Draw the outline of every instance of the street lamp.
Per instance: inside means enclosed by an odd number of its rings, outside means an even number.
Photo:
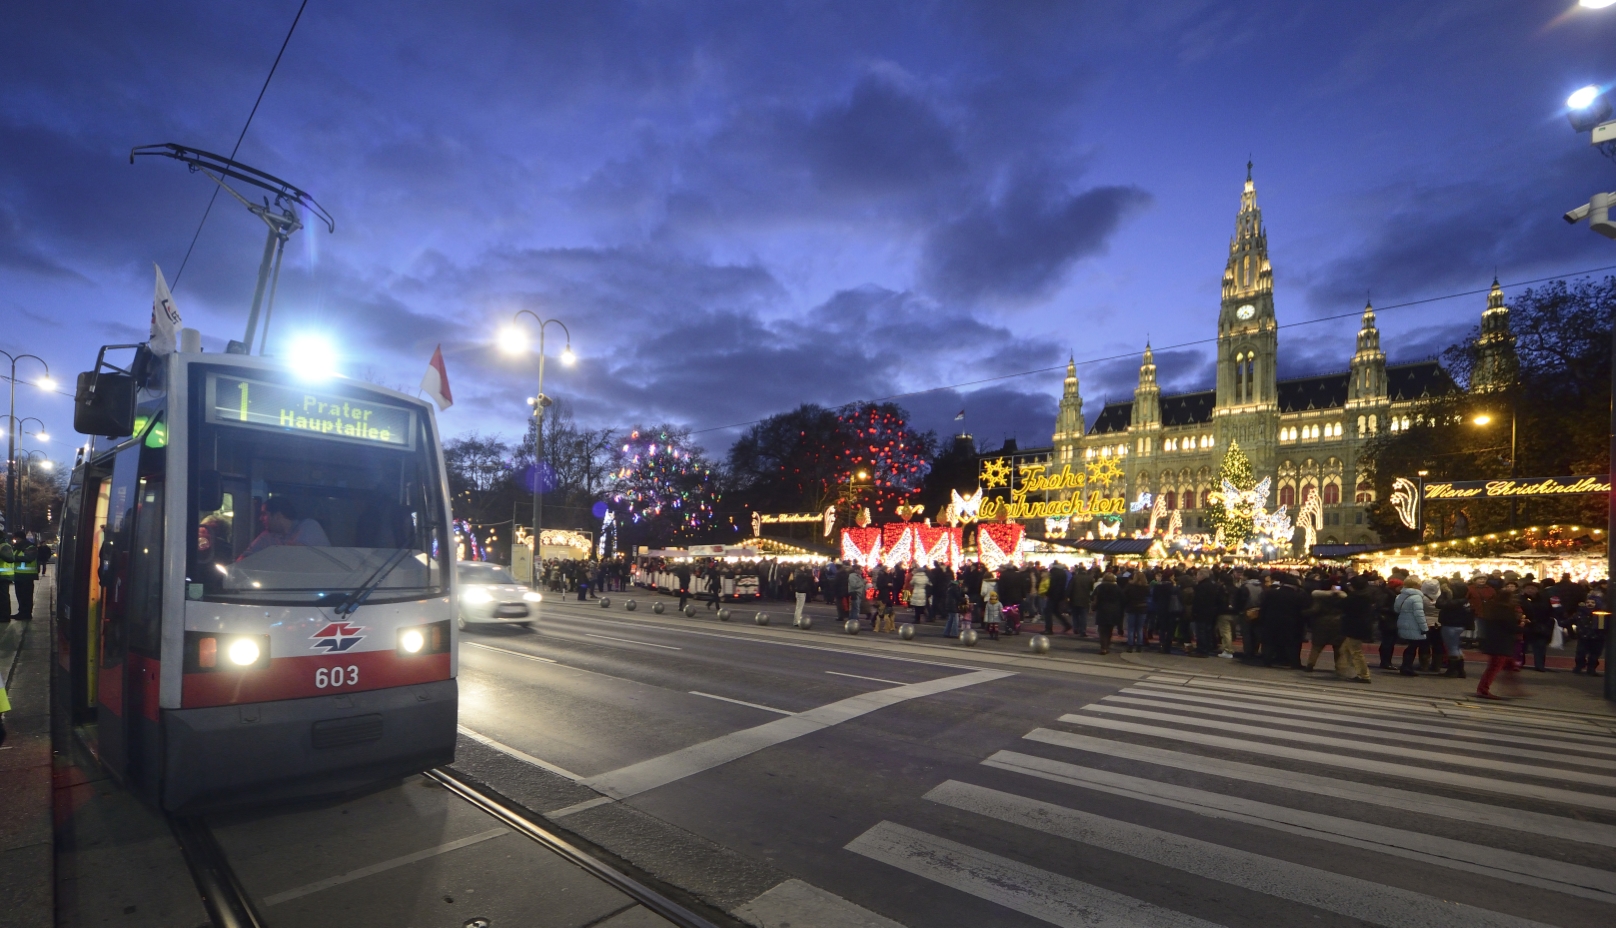
[[[1425,533],[1425,509],[1424,482],[1430,471],[1422,469],[1417,471],[1418,484],[1417,497],[1418,504],[1416,509],[1418,541],[1423,544]]]
[[[525,354],[529,346],[527,334],[521,325],[521,316],[530,316],[537,323],[539,336],[537,396],[528,401],[532,407],[535,425],[535,465],[532,498],[532,565],[530,569],[530,584],[534,589],[538,589],[540,556],[542,552],[543,410],[552,403],[544,394],[545,352],[545,330],[549,324],[557,324],[566,335],[566,344],[560,359],[569,366],[577,360],[570,346],[570,332],[564,323],[554,319],[543,319],[531,311],[524,309],[513,315],[512,320],[500,333],[499,340],[501,349],[510,355]]]
[[[1511,428],[1509,462],[1510,468],[1509,475],[1513,480],[1517,475],[1517,406],[1512,396],[1510,409],[1511,415]],[[1473,417],[1471,423],[1479,427],[1484,427],[1492,423],[1494,417],[1487,413],[1480,413]],[[1511,505],[1510,524],[1511,528],[1516,527],[1517,517],[1517,508],[1515,498],[1511,496]]]
[[[39,363],[44,370],[44,376],[35,383],[43,390],[53,390],[55,385],[50,376],[48,363],[36,355],[26,354],[14,355],[0,349],[0,353],[10,362],[9,389],[9,404],[7,418],[7,458],[6,509],[8,521],[17,510],[15,467],[15,433],[19,424],[15,412],[15,389],[17,382],[17,369],[19,362],[30,358]],[[13,530],[21,527],[20,518],[17,525],[8,525],[8,529]]]

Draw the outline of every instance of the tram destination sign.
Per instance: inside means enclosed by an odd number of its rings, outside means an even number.
[[[311,433],[353,441],[411,449],[414,443],[414,410],[345,395],[212,373],[207,380],[207,420],[216,423],[243,424],[279,430]]]

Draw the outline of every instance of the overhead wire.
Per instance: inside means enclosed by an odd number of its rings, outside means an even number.
[[[1007,380],[1062,370],[1064,365],[1056,365],[938,386],[864,400],[853,400],[848,402],[882,402]],[[1376,307],[1375,312],[1380,313],[1491,292],[1490,286]],[[1499,284],[1501,288],[1508,289],[1616,269],[1616,265],[1609,265]],[[1361,316],[1361,310],[1280,324],[1276,329],[1288,329]],[[1137,350],[1117,354],[1087,358],[1072,362],[1078,367],[1138,357]],[[1219,339],[1215,336],[1161,346],[1152,350],[1167,351],[1214,343]],[[752,420],[690,431],[692,435],[745,427],[765,421],[766,417]]]
[[[309,0],[302,0],[300,6],[266,77],[254,104],[232,149],[228,160],[233,161],[260,105]],[[219,186],[215,185],[207,205],[179,268],[175,275],[171,289],[177,289],[186,266],[219,193]]]

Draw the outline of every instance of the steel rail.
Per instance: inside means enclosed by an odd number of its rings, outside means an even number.
[[[672,901],[533,822],[530,818],[472,786],[456,775],[442,768],[427,771],[425,775],[520,833],[551,850],[626,894],[642,905],[681,928],[720,928],[715,924]]]
[[[170,815],[169,823],[179,843],[205,907],[215,928],[267,928],[267,923],[258,912],[246,890],[231,867],[224,852],[200,817]]]

